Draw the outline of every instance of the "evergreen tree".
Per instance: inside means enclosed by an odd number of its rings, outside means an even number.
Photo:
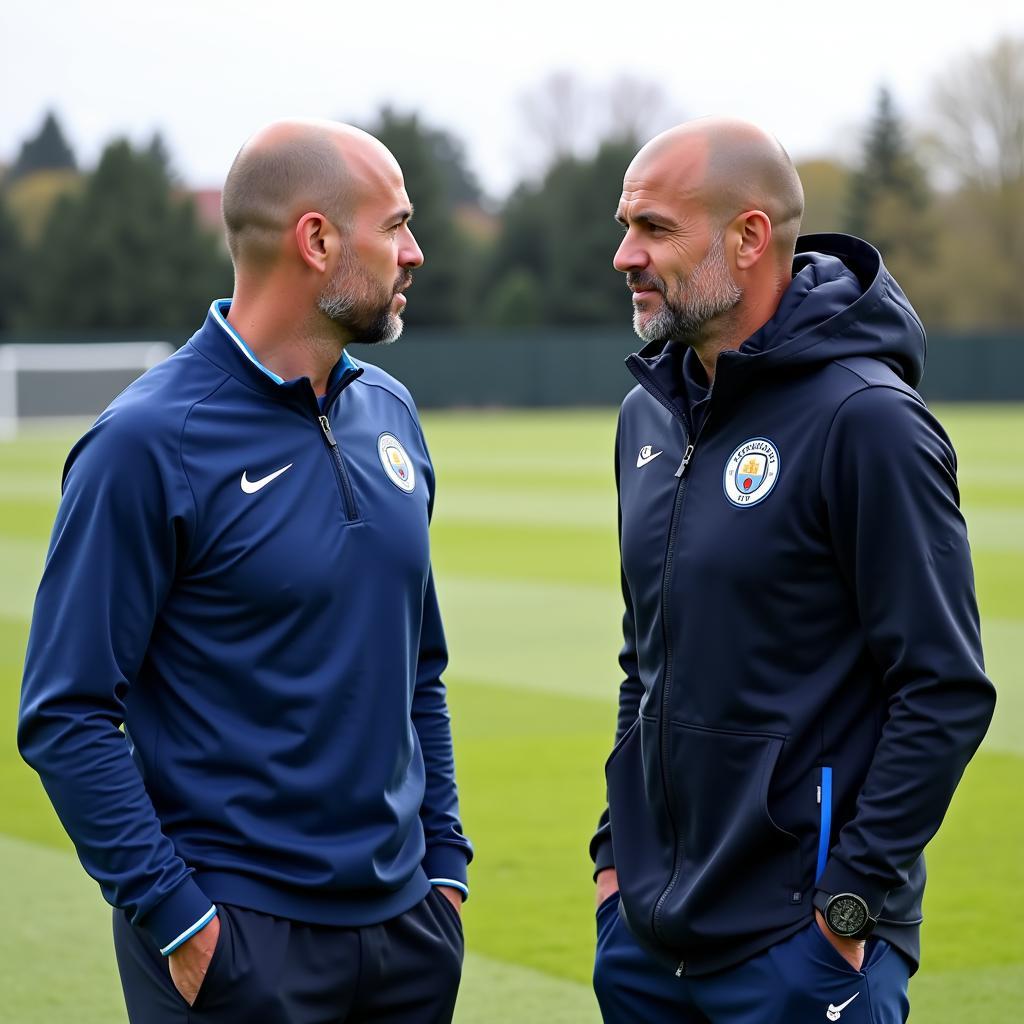
[[[940,314],[943,298],[931,271],[936,259],[937,226],[931,207],[931,194],[925,174],[895,107],[889,89],[882,87],[879,92],[874,113],[867,132],[860,162],[850,176],[845,230],[869,241],[879,249],[889,269],[921,313],[928,319]]]
[[[629,315],[628,297],[621,274],[614,270],[611,260],[620,240],[620,231],[613,219],[622,176],[638,147],[635,138],[607,139],[590,158],[563,157],[555,162],[537,186],[523,185],[509,198],[504,210],[502,231],[497,244],[491,275],[495,294],[503,296],[487,309],[497,325],[512,325],[519,322],[507,300],[508,293],[530,295],[531,308],[540,302],[542,321],[554,324],[618,323]],[[535,309],[530,308],[529,320],[536,318]],[[531,292],[531,281],[538,287]]]
[[[860,164],[850,176],[849,196],[846,227],[851,233],[864,236],[876,233],[871,240],[880,248],[899,248],[902,240],[888,237],[892,232],[886,230],[885,225],[878,223],[877,207],[889,197],[895,198],[911,213],[923,213],[929,205],[929,193],[923,170],[914,155],[902,123],[895,110],[889,89],[882,87],[879,91],[875,111],[867,132]],[[878,237],[879,230],[887,237]]]
[[[75,170],[76,166],[74,155],[53,112],[47,112],[39,132],[34,136],[24,142],[17,158],[8,175],[8,182],[13,182],[40,170]]]
[[[440,129],[426,128],[425,133],[435,161],[441,173],[447,201],[455,206],[466,205],[480,206],[483,197],[477,178],[469,166],[464,144],[460,139],[448,132]]]
[[[24,300],[24,285],[27,278],[26,262],[26,253],[15,222],[8,209],[2,192],[0,192],[0,331],[8,330],[16,323]]]
[[[75,329],[147,329],[177,334],[200,321],[211,298],[231,293],[232,269],[216,238],[200,227],[192,201],[174,197],[162,143],[156,138],[147,149],[138,150],[122,139],[108,144],[80,196],[63,198],[54,208],[35,254],[30,316],[33,327]]]

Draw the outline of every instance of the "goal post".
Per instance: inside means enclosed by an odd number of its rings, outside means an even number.
[[[96,417],[111,400],[140,375],[172,353],[175,347],[165,342],[84,343],[16,343],[0,345],[0,438],[13,439],[26,424],[59,425]]]

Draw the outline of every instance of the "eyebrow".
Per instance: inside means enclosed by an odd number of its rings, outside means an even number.
[[[386,223],[391,224],[400,224],[411,219],[414,213],[414,207],[411,202],[408,207],[395,212],[387,219]]]
[[[650,226],[667,227],[673,227],[673,221],[669,218],[659,214],[643,212],[635,215],[631,218],[634,223],[646,224]],[[629,226],[626,218],[616,211],[615,219],[621,226]]]

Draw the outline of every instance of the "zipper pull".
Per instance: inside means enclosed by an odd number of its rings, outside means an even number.
[[[331,447],[337,448],[337,444],[332,432],[329,420],[326,415],[320,415],[318,418],[324,435]]]
[[[674,475],[679,478],[683,477],[691,460],[694,449],[694,444],[688,444],[681,463]]]
[[[817,804],[820,805],[822,801],[822,790],[820,784],[817,788]]]
[[[686,962],[682,961],[678,966],[675,972],[675,976],[680,979],[685,974],[686,968]]]

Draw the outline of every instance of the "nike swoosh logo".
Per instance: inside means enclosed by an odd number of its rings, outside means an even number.
[[[250,481],[247,475],[247,471],[243,472],[240,483],[242,491],[248,494],[255,493],[280,476],[293,466],[289,464],[258,480]]]
[[[846,1001],[838,1006],[834,1004],[830,1003],[826,1013],[828,1020],[833,1021],[839,1020],[842,1011],[852,1003],[857,997],[861,993],[857,992]]]
[[[653,452],[652,446],[648,445],[642,448],[638,455],[636,465],[638,469],[652,461],[663,453],[663,451]]]

